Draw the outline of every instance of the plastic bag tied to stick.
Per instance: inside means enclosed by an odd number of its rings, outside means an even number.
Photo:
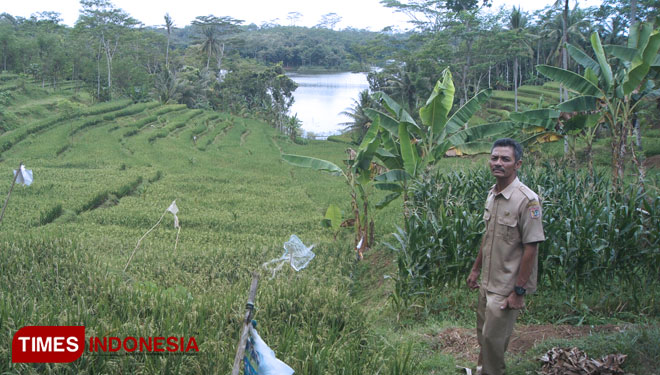
[[[290,240],[284,243],[284,247],[285,251],[281,257],[272,260],[263,264],[263,267],[273,271],[272,277],[274,277],[277,271],[281,269],[284,264],[289,263],[295,271],[299,271],[307,266],[311,260],[315,257],[315,254],[311,251],[315,245],[312,245],[308,247],[295,235],[291,235]]]
[[[249,375],[290,375],[294,373],[293,369],[285,363],[277,358],[274,352],[262,339],[255,328],[251,326],[250,333],[251,337],[247,342],[244,360],[244,374]]]

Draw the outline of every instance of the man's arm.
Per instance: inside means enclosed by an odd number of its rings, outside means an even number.
[[[535,258],[538,251],[538,242],[533,243],[523,244],[523,253],[517,279],[515,285],[518,286],[524,286],[528,281],[532,271]],[[508,297],[504,305],[501,306],[501,309],[509,308],[514,309],[520,309],[524,307],[524,296],[519,296],[513,290]]]
[[[476,258],[471,271],[467,279],[467,284],[469,288],[474,289],[479,288],[478,280],[480,273],[482,265],[482,253],[484,242],[485,242],[486,234],[484,233],[477,258]]]

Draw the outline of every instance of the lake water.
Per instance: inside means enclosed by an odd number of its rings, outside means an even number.
[[[355,73],[345,72],[343,73],[319,74],[309,74],[287,73],[289,77],[299,85],[293,95],[295,100],[290,110],[290,115],[296,114],[302,122],[302,129],[306,132],[311,132],[318,136],[325,137],[338,134],[347,126],[340,124],[351,120],[350,118],[339,113],[350,108],[358,97],[359,92],[369,88],[365,73]]]

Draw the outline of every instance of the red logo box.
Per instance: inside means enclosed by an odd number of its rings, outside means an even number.
[[[17,363],[67,363],[72,362],[80,358],[85,348],[85,326],[25,326],[18,330],[15,334],[12,341],[12,362]]]

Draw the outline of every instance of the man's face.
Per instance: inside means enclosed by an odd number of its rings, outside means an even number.
[[[514,150],[512,147],[504,146],[506,147],[497,147],[493,148],[489,162],[490,169],[493,176],[499,179],[507,179],[516,173],[516,172],[522,163],[522,159],[516,162]]]

